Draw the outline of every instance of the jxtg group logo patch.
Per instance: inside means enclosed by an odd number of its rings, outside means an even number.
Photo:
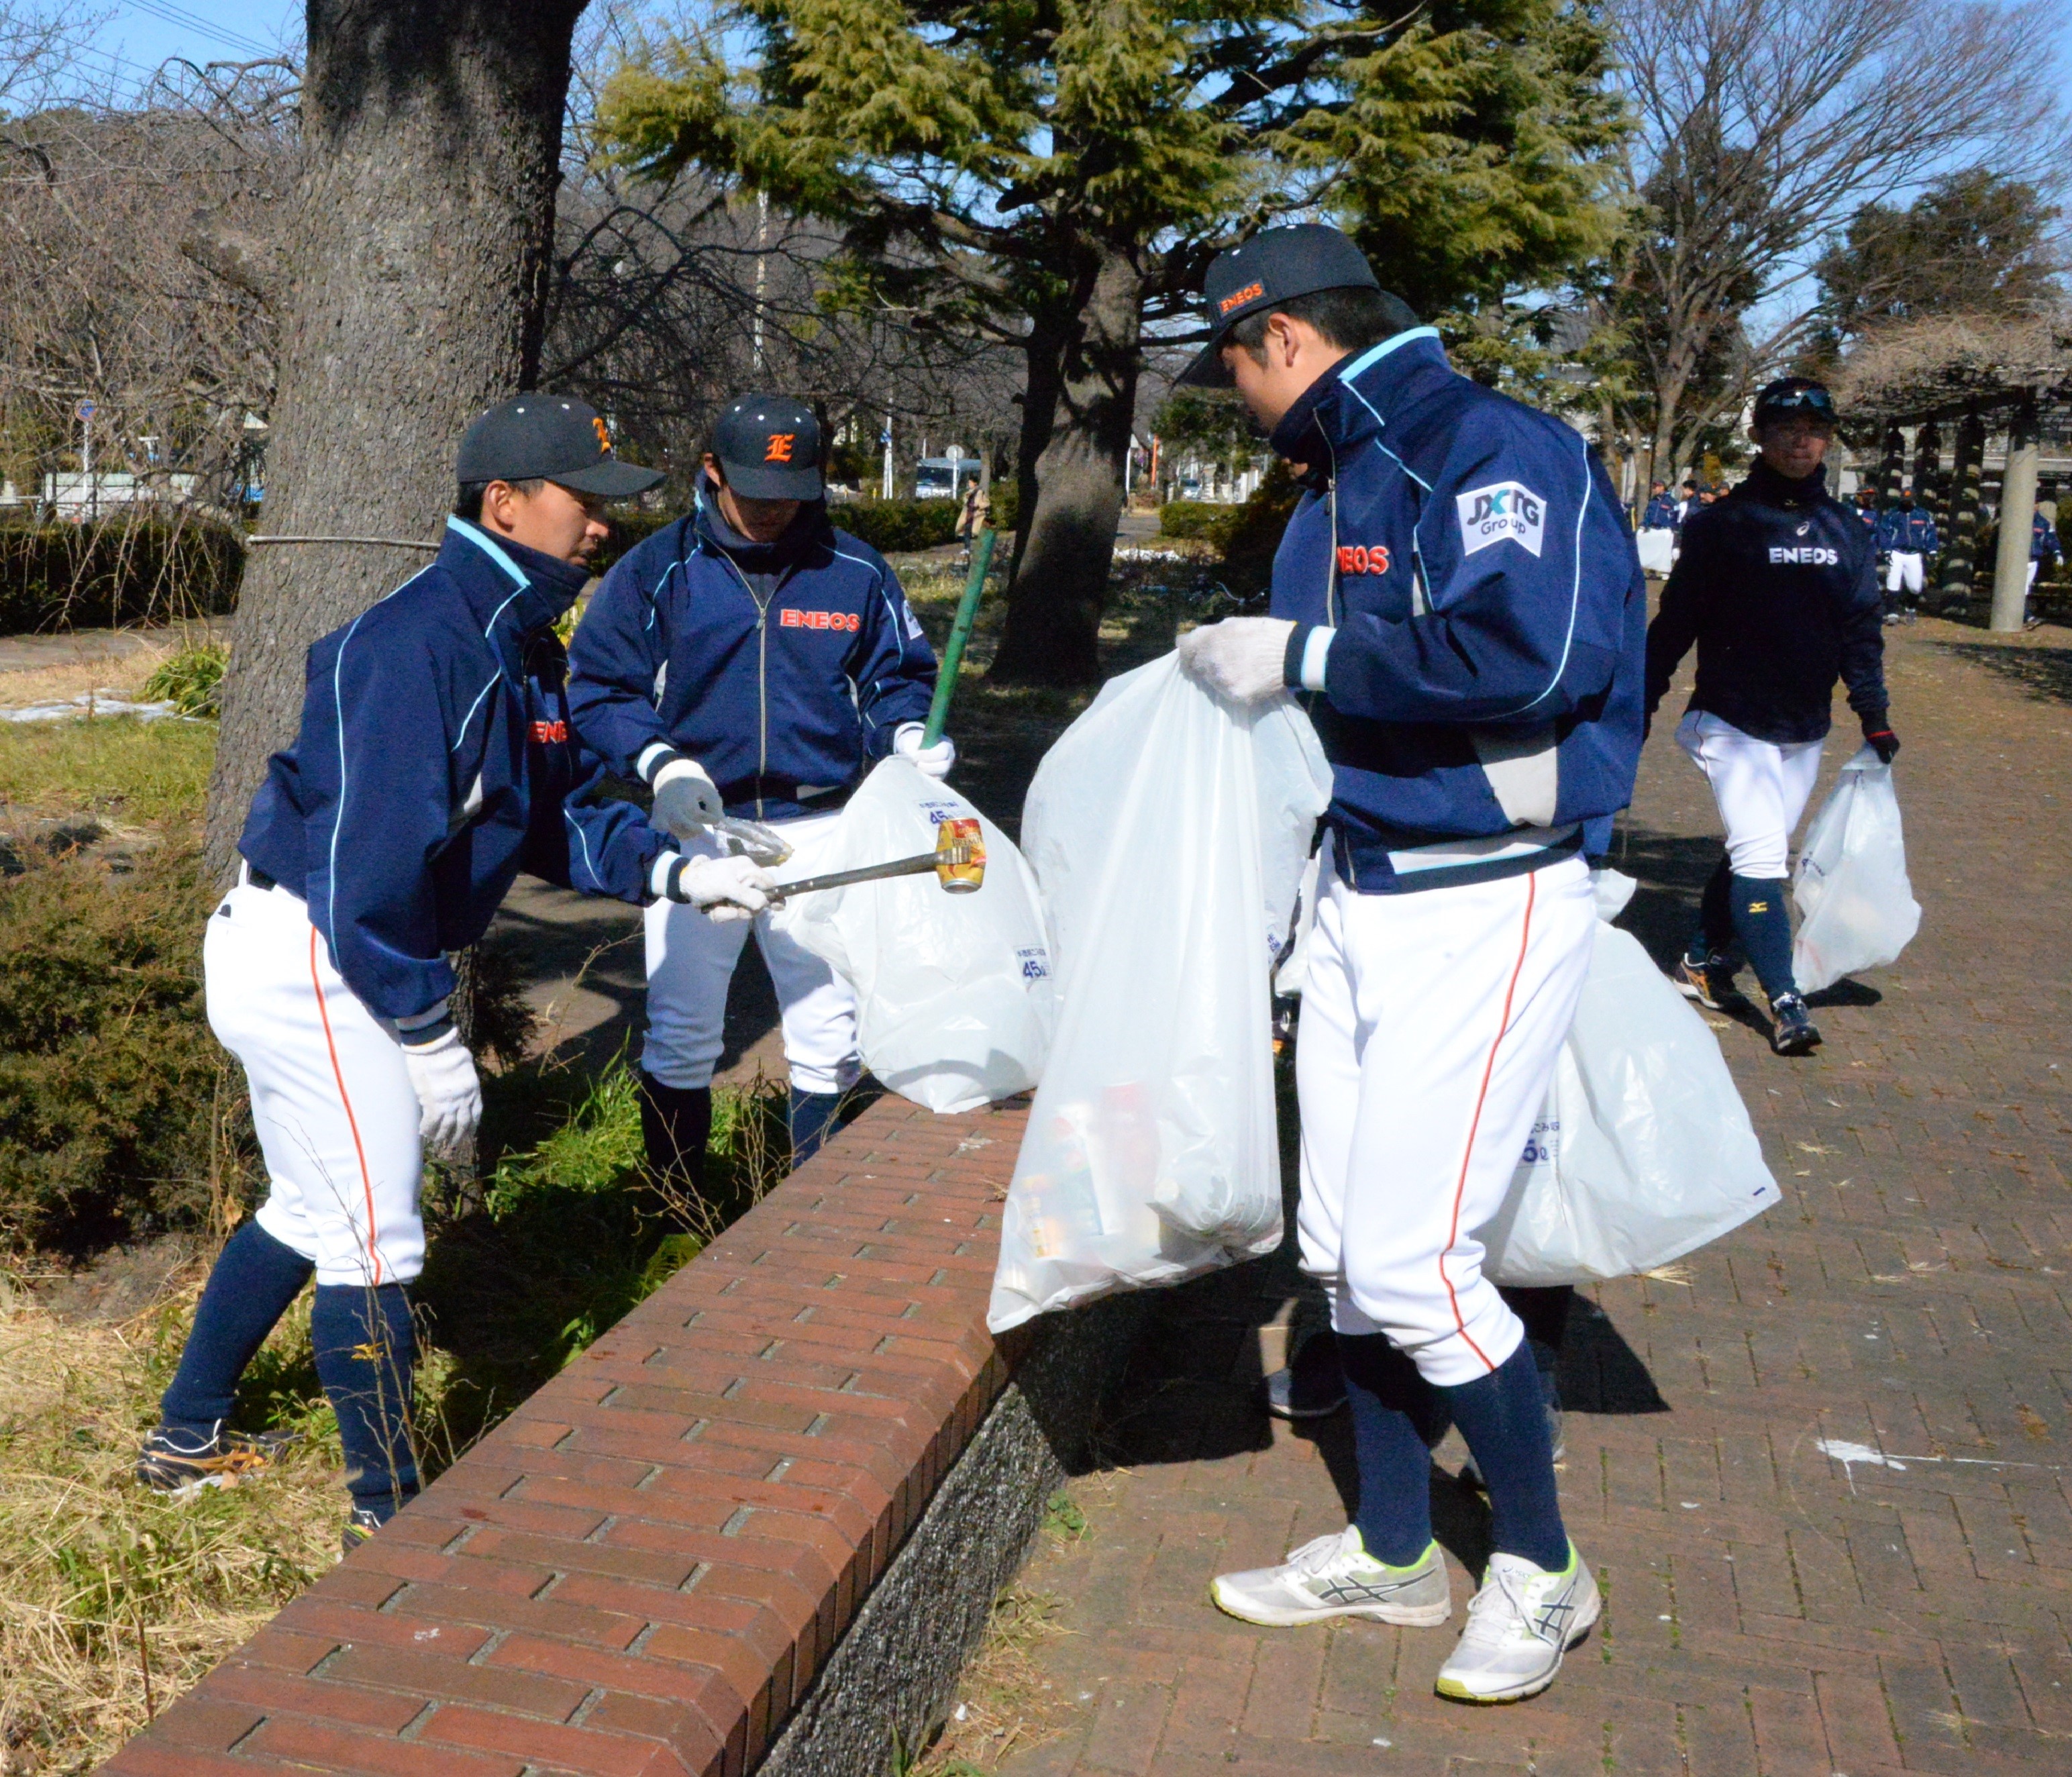
[[[785,608],[781,613],[779,627],[837,631],[853,633],[859,631],[861,619],[857,614]]]
[[[1537,557],[1542,552],[1545,508],[1542,497],[1514,480],[1476,489],[1456,496],[1464,554],[1471,555],[1483,548],[1506,541],[1517,542]]]

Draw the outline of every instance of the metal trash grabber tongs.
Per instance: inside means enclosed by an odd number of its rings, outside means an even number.
[[[902,859],[781,883],[770,893],[772,905],[805,893],[876,880],[934,872],[944,891],[954,894],[973,892],[982,886],[986,857],[980,822],[973,818],[952,818],[939,822],[935,849]]]

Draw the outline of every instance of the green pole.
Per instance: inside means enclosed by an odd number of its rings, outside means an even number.
[[[981,529],[974,542],[972,564],[947,644],[931,707],[923,730],[923,746],[934,746],[940,738],[960,670],[964,651],[976,617],[994,549],[996,533],[990,528]]]

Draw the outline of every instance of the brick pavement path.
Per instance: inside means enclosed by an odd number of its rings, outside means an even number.
[[[1346,1520],[1343,1417],[1317,1432],[1268,1425],[1244,1388],[1276,1355],[1296,1285],[1285,1262],[1263,1264],[1166,1295],[1112,1442],[1113,1467],[1075,1486],[1087,1531],[1039,1552],[1022,1583],[1056,1599],[1060,1634],[1038,1645],[1035,1680],[1062,1702],[1060,1735],[998,1766],[1003,1777],[1083,1773],[1625,1772],[1867,1777],[1893,1771],[2072,1772],[2072,1196],[2067,1196],[2067,878],[2072,876],[2072,651],[2058,630],[2013,644],[1924,622],[1891,652],[1901,788],[1923,932],[1903,960],[1819,1011],[1827,1046],[1809,1061],[1777,1061],[1753,1028],[1723,1023],[1720,1037],[1786,1195],[1779,1208],[1659,1280],[1626,1280],[1598,1290],[1573,1322],[1562,1379],[1569,1404],[1564,1508],[1606,1593],[1605,1617],[1545,1697],[1503,1710],[1442,1704],[1430,1688],[1452,1634],[1359,1623],[1310,1631],[1260,1631],[1220,1616],[1203,1594],[1214,1572],[1263,1563]],[[1714,817],[1701,779],[1661,731],[1646,752],[1628,860],[1646,886],[1627,921],[1667,957],[1715,856]],[[1462,1448],[1449,1440],[1433,1479],[1435,1515],[1452,1557],[1479,1560],[1486,1515],[1452,1478]],[[1878,1452],[1845,1465],[1821,1451],[1822,1439]],[[1839,723],[1821,794],[1856,733]],[[1455,1573],[1456,1623],[1473,1583]]]

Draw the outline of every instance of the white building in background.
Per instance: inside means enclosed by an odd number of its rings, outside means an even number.
[[[1174,491],[1171,498],[1222,504],[1242,504],[1258,487],[1267,472],[1265,459],[1259,458],[1235,470],[1227,463],[1207,462],[1195,458],[1185,458],[1171,465],[1166,474]]]
[[[131,507],[157,504],[188,504],[195,500],[202,477],[191,472],[158,472],[141,475],[125,471],[88,473],[76,471],[47,472],[43,478],[39,504],[49,516],[77,523]],[[27,504],[9,482],[0,494],[0,504]]]

